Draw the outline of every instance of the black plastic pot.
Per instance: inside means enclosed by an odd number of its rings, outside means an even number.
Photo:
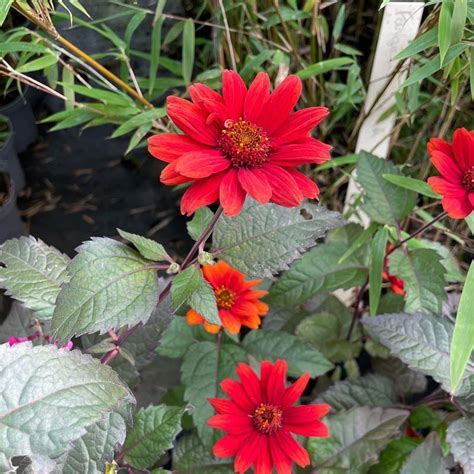
[[[15,134],[14,138],[16,151],[20,153],[26,150],[27,147],[36,140],[38,132],[35,118],[33,114],[32,109],[25,95],[20,95],[7,104],[0,106],[0,115],[7,116],[10,120]]]
[[[11,121],[6,117],[0,115],[0,122],[5,121],[7,122],[10,132],[7,139],[2,143],[0,143],[0,171],[5,170],[14,182],[16,191],[21,191],[25,185],[25,176],[16,152],[14,140],[15,134],[13,131]]]
[[[16,196],[15,187],[13,181],[9,179],[7,174],[0,172],[0,179],[5,179],[8,181],[9,191],[7,200],[0,205],[0,244],[9,239],[21,236],[23,233],[23,226],[16,203]]]

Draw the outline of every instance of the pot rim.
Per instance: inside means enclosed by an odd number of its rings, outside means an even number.
[[[18,91],[18,95],[11,101],[6,104],[2,105],[0,105],[0,114],[4,114],[12,111],[17,110],[22,107],[27,103],[27,100],[26,95],[28,90],[28,86],[25,86],[23,90],[24,91]]]
[[[14,137],[14,133],[12,123],[9,117],[2,114],[1,113],[1,108],[0,110],[0,121],[3,121],[7,123],[9,131],[8,138],[2,143],[4,144],[0,144],[0,154],[5,151],[8,147],[13,145]],[[1,165],[0,167],[0,172],[3,171]]]

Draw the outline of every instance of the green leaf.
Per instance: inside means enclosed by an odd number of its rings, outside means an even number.
[[[421,442],[420,440],[406,437],[401,437],[403,438],[396,439],[390,442],[384,450],[380,454],[379,463],[370,467],[369,474],[399,474],[401,467],[410,454]]]
[[[350,246],[344,254],[339,260],[338,263],[340,264],[342,263],[357,250],[361,248],[379,228],[378,224],[372,223],[369,227],[359,234],[359,235]]]
[[[193,19],[189,18],[185,22],[183,30],[182,60],[182,77],[188,85],[191,81],[193,70],[194,65],[195,45],[195,30],[194,23]]]
[[[135,415],[132,429],[128,433],[122,451],[125,461],[134,468],[139,469],[145,469],[155,464],[164,453],[164,452],[172,447],[174,440],[181,430],[181,420],[183,413],[183,408],[171,407],[164,405],[158,405],[140,409]]]
[[[91,88],[83,86],[76,84],[75,85],[71,84],[72,85],[66,85],[69,87],[75,92],[82,95],[99,100],[103,102],[108,105],[114,105],[123,106],[127,107],[133,104],[132,100],[124,93],[118,91],[114,92],[101,89]]]
[[[393,436],[399,432],[399,428],[408,416],[409,412],[405,410],[382,408],[357,407],[325,418],[324,422],[328,424],[331,435],[329,438],[310,438],[308,444],[308,450],[312,459],[312,467],[317,469],[318,474],[328,474],[336,472],[367,472],[368,467],[376,462],[378,453],[388,444]]]
[[[2,0],[1,4],[0,5],[0,26],[2,26],[9,12],[11,6],[14,0]]]
[[[140,253],[144,257],[149,260],[156,261],[167,261],[171,263],[173,262],[172,258],[168,254],[162,245],[157,242],[139,235],[127,232],[117,228],[117,230],[120,236],[124,239],[132,243]]]
[[[474,210],[470,215],[465,218],[465,220],[471,232],[471,234],[474,234]]]
[[[25,307],[20,302],[14,302],[8,315],[1,325],[0,328],[0,343],[4,343],[8,341],[9,337],[13,336],[20,337],[25,337],[32,336],[38,328],[34,323],[33,313]],[[46,332],[45,328],[42,329]]]
[[[323,74],[327,72],[340,69],[354,62],[354,59],[350,57],[340,57],[322,61],[311,65],[302,70],[298,71],[296,74],[303,80],[319,75]]]
[[[438,44],[440,52],[440,65],[442,66],[448,50],[451,44],[451,7],[448,1],[444,0],[441,5],[438,24]]]
[[[182,383],[186,386],[185,395],[185,400],[195,406],[192,415],[200,437],[204,443],[209,449],[214,439],[215,433],[207,424],[207,420],[214,414],[214,410],[206,399],[224,395],[218,385],[224,378],[235,377],[235,368],[238,363],[246,360],[246,352],[238,346],[233,344],[222,344],[220,348],[215,344],[210,342],[198,342],[190,346],[185,356],[181,367]]]
[[[449,425],[447,432],[447,440],[451,448],[451,450],[455,460],[461,465],[465,473],[469,473],[474,472],[474,453],[472,444],[474,437],[474,419],[470,417],[468,418],[460,418]]]
[[[437,428],[443,421],[443,417],[437,412],[430,408],[426,406],[419,406],[411,412],[409,419],[409,423],[412,428],[419,430],[424,429],[428,429],[433,430]]]
[[[207,227],[211,221],[214,215],[212,211],[207,207],[201,207],[195,212],[193,218],[186,223],[188,232],[192,239],[196,241],[200,237],[202,233]]]
[[[320,352],[309,345],[301,342],[298,338],[285,332],[260,330],[258,331],[251,331],[244,339],[242,343],[243,347],[253,356],[259,361],[265,360],[269,360],[273,362],[280,358],[286,360],[288,364],[288,372],[290,376],[297,377],[301,375],[305,372],[309,372],[312,377],[317,377],[331,370],[334,366]]]
[[[194,292],[200,288],[203,279],[201,270],[198,266],[192,265],[176,275],[172,280],[171,293],[172,302],[174,307],[177,308],[184,304]]]
[[[361,231],[360,225],[351,224],[331,232],[326,243],[319,246],[304,254],[303,258],[295,262],[288,271],[284,272],[278,281],[274,283],[270,290],[269,301],[273,304],[277,304],[282,306],[303,303],[318,293],[326,291],[333,291],[340,288],[349,288],[360,285],[364,282],[367,274],[366,250],[361,248],[341,264],[337,263],[350,245]]]
[[[400,189],[400,187],[387,182],[383,177],[384,174],[401,174],[397,167],[390,162],[379,158],[366,152],[361,152],[357,164],[357,180],[364,190],[364,201],[363,210],[375,221],[384,224],[396,225],[402,219],[408,215],[412,210],[416,202],[416,193]]]
[[[180,439],[173,453],[173,469],[180,474],[231,474],[233,471],[233,460],[228,458],[217,458],[213,456],[210,449],[203,444],[197,435],[189,435]]]
[[[153,120],[159,119],[166,115],[165,108],[154,108],[154,109],[142,112],[140,112],[128,119],[123,123],[112,133],[111,138],[116,138],[124,135],[144,125],[148,125],[153,122]]]
[[[441,257],[435,250],[429,249],[418,249],[405,251],[401,248],[393,252],[389,257],[389,270],[391,274],[400,278],[404,281],[406,293],[406,304],[405,311],[410,312],[423,311],[437,314],[441,314],[442,304],[446,297],[445,288],[445,277],[446,269],[441,263]]]
[[[474,48],[471,48],[470,53],[470,83],[471,97],[474,101]],[[471,233],[474,233],[474,224],[470,224],[469,226],[471,230]],[[473,217],[474,213],[471,213],[471,217],[472,215]],[[469,218],[466,218],[466,222],[467,220]]]
[[[188,305],[204,318],[209,324],[222,325],[220,318],[214,291],[208,282],[201,278],[200,285],[190,296],[188,300]]]
[[[371,257],[369,269],[369,297],[370,315],[376,315],[379,304],[381,293],[382,277],[385,255],[388,239],[388,232],[386,228],[382,228],[377,232],[372,241],[371,252]]]
[[[8,240],[0,246],[0,262],[5,266],[0,268],[0,287],[7,290],[7,294],[20,301],[28,308],[32,310],[39,319],[48,319],[52,317],[57,297],[63,284],[67,282],[68,278],[66,270],[69,261],[68,257],[57,250],[30,236]]]
[[[146,12],[139,11],[132,17],[127,25],[124,36],[124,40],[127,47],[127,53],[130,49],[130,45],[134,34],[137,29],[141,24],[146,17],[147,16]]]
[[[43,45],[38,43],[17,41],[9,41],[7,42],[3,42],[0,46],[0,52],[2,55],[11,53],[22,52],[44,53],[48,52],[48,48]]]
[[[423,80],[433,75],[442,68],[440,61],[440,56],[438,55],[431,59],[422,66],[415,69],[411,75],[400,85],[400,90],[403,88],[413,84],[419,83]],[[447,65],[466,50],[468,44],[459,43],[451,46],[448,50],[444,59],[443,65]]]
[[[75,97],[75,93],[71,86],[74,85],[75,75],[74,77],[73,69],[69,67],[63,67],[62,72],[63,93],[66,98],[65,105],[65,110],[72,110],[74,107]]]
[[[80,108],[72,108],[55,114],[42,121],[44,122],[48,122],[57,120],[56,125],[49,130],[56,131],[77,126],[82,124],[96,117],[97,117],[97,113],[91,110]]]
[[[450,30],[451,36],[450,40],[451,44],[455,44],[460,42],[462,40],[467,17],[468,9],[468,0],[458,0],[454,2],[452,17],[451,20]]]
[[[273,204],[260,204],[248,198],[239,216],[229,218],[224,216],[219,219],[213,234],[213,252],[220,251],[220,257],[244,273],[250,278],[270,278],[273,274],[286,269],[291,262],[299,257],[303,251],[315,245],[317,239],[323,237],[327,230],[343,225],[340,214],[328,211],[313,203],[304,203],[297,207],[287,208]]]
[[[444,319],[426,314],[402,314],[381,315],[374,318],[363,317],[362,323],[372,336],[390,349],[391,353],[412,368],[426,375],[431,376],[442,385],[445,390],[450,390],[449,361],[449,351],[453,330],[453,324]],[[472,376],[474,372],[474,364],[470,362],[455,395],[462,396],[472,392],[474,385],[474,380]]]
[[[96,423],[106,413],[129,404],[134,401],[133,395],[110,367],[103,365],[97,360],[76,350],[59,349],[54,345],[33,347],[28,342],[11,347],[5,344],[0,347],[0,370],[2,377],[0,392],[0,466],[5,473],[10,467],[10,458],[18,456],[31,456],[34,472],[50,472],[54,466],[54,459],[59,457],[69,448],[71,443],[84,435],[88,427]]]
[[[45,55],[33,60],[21,65],[16,68],[16,71],[22,73],[27,73],[46,69],[48,67],[58,62],[58,57],[53,54],[47,54]]]
[[[151,42],[151,58],[149,72],[149,85],[148,92],[150,96],[153,91],[155,85],[157,73],[160,61],[161,47],[162,26],[164,21],[164,17],[160,16],[157,20],[153,25],[152,35]]]
[[[451,347],[450,371],[451,377],[451,392],[454,393],[458,384],[461,379],[474,348],[474,326],[472,323],[472,318],[474,314],[474,263],[471,263],[462,293],[457,313]]]
[[[106,464],[113,461],[116,446],[122,445],[125,439],[126,431],[126,422],[121,414],[114,412],[106,413],[98,422],[87,427],[86,432],[82,437],[73,442],[72,448],[64,455],[56,461],[57,464],[55,473],[69,474],[104,472]]]
[[[398,61],[404,59],[414,56],[414,55],[423,51],[436,45],[438,36],[438,26],[432,28],[415,39],[411,41],[409,45],[397,54],[395,55],[393,59]]]
[[[436,432],[431,432],[420,445],[413,450],[400,470],[400,474],[445,474],[449,472],[444,463],[439,438]]]
[[[377,407],[378,406],[383,407],[395,405],[397,402],[397,398],[393,382],[389,378],[375,374],[369,374],[354,380],[339,381],[319,395],[315,402],[329,404],[334,412],[346,410],[359,406]]]
[[[126,326],[130,327],[140,322],[146,322],[155,308],[158,298],[156,271],[149,268],[149,262],[124,244],[108,238],[94,238],[78,247],[78,254],[67,268],[72,280],[62,288],[58,296],[52,322],[53,336],[64,342],[74,336],[100,331],[101,333]]]
[[[140,126],[134,133],[131,138],[126,151],[125,150],[125,155],[126,155],[136,148],[147,134],[149,133],[153,126],[153,124],[151,123],[147,123],[145,124]]]
[[[432,190],[429,184],[424,181],[406,176],[402,176],[394,174],[383,174],[383,178],[393,184],[400,187],[411,190],[428,197],[435,199],[439,199],[442,197],[440,195]]]
[[[354,358],[358,356],[362,348],[360,325],[356,325],[351,335],[351,339],[347,341],[347,336],[351,325],[352,314],[345,306],[342,310],[330,312],[328,311],[319,311],[304,319],[296,328],[295,334],[302,340],[310,344],[319,350],[330,360],[335,363],[343,362]]]

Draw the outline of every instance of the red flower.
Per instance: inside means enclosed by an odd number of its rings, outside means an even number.
[[[194,182],[184,193],[181,204],[181,213],[190,215],[197,209],[219,200],[227,216],[234,216],[239,213],[247,194],[259,202],[266,203],[270,201],[285,207],[297,206],[305,197],[316,198],[320,192],[317,185],[294,167],[308,163],[320,163],[330,159],[329,151],[331,147],[311,137],[310,132],[329,113],[325,107],[312,107],[292,112],[301,94],[302,87],[301,80],[295,75],[288,76],[270,95],[270,81],[267,74],[259,73],[248,89],[240,76],[233,71],[224,71],[222,76],[223,92],[222,96],[205,85],[197,83],[188,89],[192,102],[173,96],[167,98],[167,113],[174,123],[185,135],[167,134],[155,135],[149,139],[149,152],[155,157],[168,163],[161,175],[161,182],[171,185]]]
[[[221,261],[214,265],[204,265],[202,269],[204,277],[213,288],[221,321],[224,328],[233,334],[238,334],[242,325],[252,329],[257,329],[260,325],[261,319],[268,311],[268,306],[258,299],[269,293],[262,290],[252,290],[253,287],[260,284],[261,280],[245,281],[244,275],[225,262]],[[205,318],[191,308],[187,313],[186,318],[189,325],[203,324],[207,332],[214,333],[219,332],[221,326],[208,323]]]
[[[383,279],[390,282],[390,287],[391,291],[397,294],[405,295],[404,285],[404,281],[397,277],[390,274],[389,269],[389,265],[388,258],[387,255],[384,259],[384,269],[382,275]],[[393,245],[389,244],[386,250],[386,254],[393,249]]]
[[[469,132],[464,128],[460,128],[454,132],[452,145],[438,138],[432,138],[427,145],[427,150],[433,164],[441,174],[441,176],[429,177],[428,182],[433,190],[443,196],[442,203],[444,209],[450,217],[459,219],[467,217],[474,209],[474,130]]]
[[[329,412],[330,408],[327,404],[293,406],[303,392],[310,378],[308,373],[303,374],[291,387],[285,388],[287,362],[279,359],[275,364],[265,361],[261,362],[260,380],[255,373],[247,364],[241,363],[237,366],[236,372],[241,382],[226,378],[221,384],[222,389],[231,399],[208,399],[218,414],[208,420],[209,425],[227,433],[213,446],[213,452],[216,457],[226,457],[235,456],[234,466],[235,472],[244,473],[253,465],[255,474],[271,474],[274,467],[278,474],[291,474],[293,462],[302,467],[309,465],[310,461],[308,453],[295,439],[292,434],[316,437],[329,437],[328,427],[319,420]]]

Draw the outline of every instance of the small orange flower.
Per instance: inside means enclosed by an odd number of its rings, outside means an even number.
[[[221,261],[214,265],[204,265],[202,269],[204,277],[214,290],[215,297],[222,326],[232,334],[238,334],[242,325],[252,329],[257,329],[260,325],[261,319],[268,311],[268,306],[259,300],[269,292],[261,290],[253,290],[252,288],[260,284],[261,280],[246,281],[244,275],[223,261]],[[203,324],[207,332],[218,333],[221,326],[208,323],[205,318],[194,310],[190,309],[185,316],[189,325]]]
[[[388,259],[389,258],[385,257],[384,262],[384,269],[382,275],[383,279],[390,282],[390,288],[392,292],[401,295],[405,295],[404,282],[403,280],[389,273],[389,264]],[[386,253],[390,252],[393,248],[392,244],[387,245]]]

